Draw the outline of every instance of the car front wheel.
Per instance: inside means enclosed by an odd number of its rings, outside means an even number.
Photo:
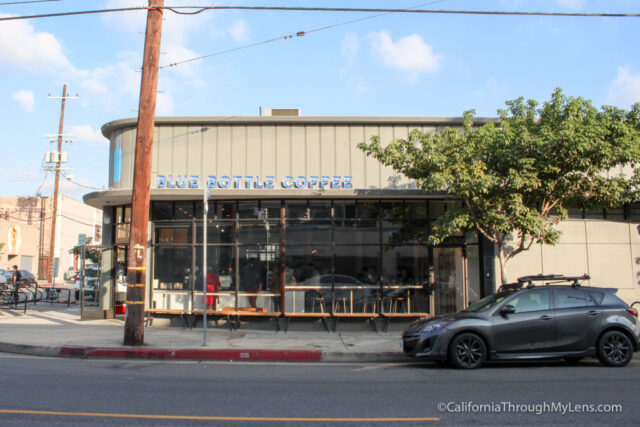
[[[485,361],[487,354],[487,349],[483,340],[478,336],[472,333],[464,333],[455,337],[450,344],[449,353],[451,362],[458,368],[467,369],[472,369],[480,367]]]
[[[609,331],[602,336],[598,342],[597,349],[597,356],[601,363],[608,366],[617,367],[621,367],[627,365],[632,358],[633,354],[633,346],[631,341],[624,333],[617,331]]]

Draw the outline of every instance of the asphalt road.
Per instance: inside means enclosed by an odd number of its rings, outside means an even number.
[[[591,360],[569,364],[560,362],[495,364],[473,371],[462,371],[434,364],[395,365],[178,362],[41,358],[0,354],[0,425],[244,425],[401,425],[569,425],[638,425],[640,418],[638,399],[638,385],[640,378],[640,357],[624,368],[606,368]],[[594,405],[587,410],[614,411],[607,413],[575,413],[578,404]],[[620,405],[620,408],[602,407],[597,405]]]

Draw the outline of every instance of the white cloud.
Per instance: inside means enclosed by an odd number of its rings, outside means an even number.
[[[100,130],[95,130],[89,125],[79,125],[73,127],[71,133],[75,135],[77,143],[83,143],[98,144],[103,145],[109,142],[102,134]]]
[[[0,66],[7,67],[14,67],[20,69],[25,69],[31,72],[39,74],[60,72],[75,73],[75,69],[64,54],[62,44],[49,32],[37,32],[29,22],[24,20],[3,21],[0,27]],[[11,15],[0,14],[3,18]]]
[[[343,38],[341,48],[341,55],[345,57],[350,61],[353,61],[357,55],[359,50],[360,44],[359,40],[357,35],[353,33],[346,33]]]
[[[628,67],[619,67],[617,75],[611,85],[607,99],[607,103],[628,108],[633,104],[640,101],[640,73],[636,74],[633,74]]]
[[[244,20],[236,20],[230,27],[229,25],[228,31],[231,36],[235,41],[240,42],[245,42],[249,41],[250,37],[250,30],[247,24]]]
[[[158,93],[156,100],[156,115],[161,116],[168,116],[173,115],[174,111],[174,103],[173,99],[170,94],[164,93]]]
[[[389,33],[383,30],[383,31],[371,33],[370,38],[372,45],[372,52],[386,67],[397,69],[404,73],[408,80],[416,80],[420,74],[434,71],[438,69],[443,57],[439,54],[434,54],[433,49],[430,45],[426,44],[421,36],[416,33],[398,40],[394,43]]]
[[[34,95],[32,91],[20,90],[12,94],[12,96],[25,111],[30,113],[33,111],[34,101]]]

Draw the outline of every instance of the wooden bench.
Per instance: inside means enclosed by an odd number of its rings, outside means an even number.
[[[339,322],[340,318],[353,319],[364,319],[368,320],[373,330],[377,333],[379,332],[376,321],[380,316],[376,313],[333,313],[332,317],[334,321],[333,332],[336,332]]]
[[[288,331],[289,323],[291,318],[310,318],[321,319],[324,327],[327,332],[331,332],[327,320],[327,319],[332,316],[328,313],[288,313],[286,312],[280,316],[284,319],[285,325],[284,331],[286,332]]]
[[[381,313],[380,316],[385,319],[383,332],[387,332],[389,323],[392,318],[413,318],[415,319],[425,317],[432,317],[427,313]]]
[[[158,315],[179,315],[183,323],[183,328],[190,327],[188,328],[193,328],[193,320],[190,315],[189,311],[185,310],[173,309],[158,309],[153,308],[149,309],[146,309],[144,313],[145,321],[145,326],[153,326],[153,316],[157,314]]]

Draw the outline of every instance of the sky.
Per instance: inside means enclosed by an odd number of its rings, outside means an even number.
[[[300,108],[303,116],[458,116],[474,108],[478,117],[494,117],[507,100],[523,97],[544,102],[558,86],[567,94],[591,99],[595,106],[612,105],[627,109],[640,100],[640,57],[637,46],[640,39],[640,18],[457,15],[451,14],[391,14],[332,12],[251,11],[205,11],[196,15],[182,15],[164,11],[158,94],[156,116],[258,116],[261,108]],[[62,148],[70,156],[61,183],[61,192],[75,198],[108,185],[108,142],[99,131],[104,123],[137,116],[146,11],[128,11],[0,22],[0,196],[50,196],[53,192],[54,173],[43,171],[44,152],[56,150],[45,135],[58,134],[60,114],[60,98],[64,83],[75,98],[66,101],[63,132],[76,137]],[[284,0],[254,1],[165,0],[165,6],[227,5],[392,8],[544,12],[640,13],[640,0],[355,0]],[[139,6],[147,6],[147,0],[68,0],[9,5],[10,0],[0,0],[0,17]],[[207,55],[212,56],[174,66],[167,65]]]

